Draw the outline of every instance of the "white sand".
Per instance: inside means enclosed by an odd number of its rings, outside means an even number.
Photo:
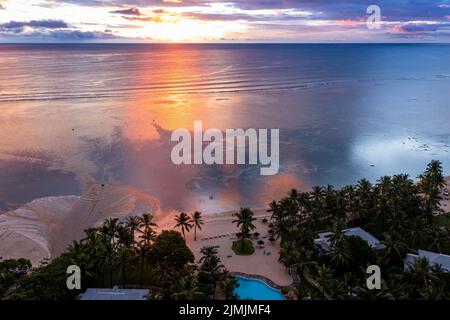
[[[158,230],[170,230],[174,228],[174,214],[162,214],[159,209],[159,203],[156,199],[136,188],[109,183],[104,186],[97,183],[89,183],[80,197],[76,196],[50,197],[35,200],[15,210],[0,214],[0,255],[3,259],[24,257],[30,259],[34,265],[39,265],[43,259],[50,259],[58,255],[65,250],[72,240],[78,240],[83,237],[85,229],[101,224],[108,217],[114,217],[123,218],[130,215],[140,215],[147,212],[152,212],[158,225]],[[258,219],[256,223],[256,231],[261,234],[260,239],[265,236],[265,249],[260,249],[254,239],[255,253],[250,256],[236,256],[230,248],[235,237],[231,234],[238,232],[236,225],[232,223],[234,211],[204,215],[205,223],[201,230],[197,230],[197,241],[194,241],[194,234],[193,230],[186,236],[187,243],[195,255],[197,261],[201,257],[200,250],[203,246],[219,246],[218,252],[224,266],[230,271],[265,276],[279,285],[288,285],[292,283],[292,278],[278,261],[280,247],[278,242],[271,244],[268,240],[268,226],[261,222],[261,218],[268,215],[265,209],[254,209],[255,215]],[[446,213],[450,211],[450,199],[446,195],[441,203]],[[450,191],[450,177],[446,177],[447,187]],[[263,254],[269,251],[270,255]],[[216,236],[227,235],[222,237]]]
[[[278,262],[280,247],[278,240],[272,244],[268,241],[268,225],[261,222],[262,218],[271,216],[264,209],[254,209],[255,217],[258,219],[255,222],[256,230],[260,235],[258,240],[253,240],[255,250],[254,254],[247,256],[238,256],[231,250],[233,240],[236,240],[235,233],[239,231],[235,224],[231,223],[233,219],[232,215],[235,211],[204,216],[204,224],[201,230],[197,230],[197,241],[194,241],[194,230],[191,230],[186,236],[187,244],[194,253],[197,262],[201,256],[200,249],[205,246],[219,246],[218,253],[223,265],[231,272],[240,272],[252,275],[259,275],[268,278],[280,286],[286,286],[292,284],[292,278],[287,272],[282,264]],[[175,226],[173,215],[164,219],[160,226],[160,229],[171,229]],[[261,238],[265,243],[264,248],[258,248],[257,241]],[[263,254],[266,253],[270,252],[270,255]]]
[[[148,212],[153,212],[156,216],[160,215],[158,200],[134,188],[108,183],[103,186],[97,183],[91,183],[86,186],[81,197],[75,196],[49,197],[35,200],[15,210],[0,214],[0,255],[3,259],[24,257],[30,259],[35,266],[45,259],[51,259],[64,251],[73,240],[80,240],[84,235],[84,230],[102,223],[105,218],[112,217],[124,218],[129,215],[138,215]]]

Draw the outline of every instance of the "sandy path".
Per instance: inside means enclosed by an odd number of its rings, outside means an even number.
[[[256,219],[255,224],[256,228],[255,232],[260,233],[260,237],[265,243],[264,248],[259,248],[256,239],[252,239],[255,249],[254,254],[249,256],[239,256],[234,253],[231,248],[233,240],[236,240],[235,234],[238,230],[235,224],[232,223],[234,211],[209,215],[205,215],[202,230],[197,230],[197,240],[194,242],[194,230],[186,235],[187,244],[194,253],[197,262],[201,256],[200,251],[203,246],[218,246],[218,253],[224,266],[230,271],[263,276],[270,279],[277,284],[281,286],[286,286],[292,284],[292,278],[286,271],[283,265],[278,262],[280,246],[278,241],[272,244],[268,240],[269,236],[268,231],[268,225],[261,222],[262,218],[271,216],[264,209],[253,209]],[[172,229],[175,225],[174,220],[174,216],[167,216],[158,228],[163,229]]]

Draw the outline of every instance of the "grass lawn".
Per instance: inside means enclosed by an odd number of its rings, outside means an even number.
[[[446,227],[450,228],[450,212],[434,217],[434,221],[433,221],[436,226],[441,227]]]
[[[251,240],[245,239],[243,245],[242,244],[242,240],[238,240],[233,242],[232,249],[236,255],[250,255],[254,253],[254,249],[253,244]]]

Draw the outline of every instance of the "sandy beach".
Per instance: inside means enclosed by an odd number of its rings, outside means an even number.
[[[107,218],[124,218],[130,215],[140,215],[147,212],[154,212],[157,219],[160,213],[157,199],[135,188],[112,183],[96,183],[92,182],[87,184],[80,196],[47,197],[34,200],[14,210],[0,214],[0,255],[3,259],[14,258],[28,258],[34,266],[39,266],[41,262],[55,257],[62,253],[73,240],[79,240],[83,238],[85,229],[99,225]]]
[[[15,210],[0,214],[0,255],[3,259],[24,257],[30,259],[35,266],[39,265],[42,261],[50,259],[60,254],[74,240],[80,240],[83,236],[83,230],[100,224],[108,217],[124,218],[128,216],[152,212],[158,225],[156,231],[175,229],[174,217],[178,212],[162,213],[159,208],[159,203],[156,199],[136,188],[112,183],[89,183],[80,196],[47,197],[35,200]],[[201,230],[197,230],[197,240],[194,240],[194,230],[186,234],[186,240],[187,244],[193,252],[197,261],[201,257],[200,248],[207,246],[216,246],[223,264],[229,271],[261,276],[269,279],[279,286],[289,286],[292,282],[292,278],[282,264],[278,262],[280,246],[279,241],[269,242],[268,224],[263,223],[262,219],[271,215],[263,208],[254,208],[256,232],[260,234],[258,239],[252,239],[255,249],[254,255],[246,256],[238,256],[232,251],[231,247],[238,231],[236,225],[232,223],[234,211],[203,214],[204,223]],[[449,196],[444,195],[440,205],[444,212],[449,212],[450,204]],[[257,243],[259,239],[264,241],[264,247],[260,249]],[[446,177],[447,191],[450,185],[450,177]]]
[[[232,223],[234,211],[204,215],[204,224],[201,230],[197,230],[197,240],[194,242],[194,230],[186,234],[186,241],[188,245],[193,252],[197,261],[201,256],[200,251],[202,247],[209,246],[216,246],[218,250],[218,254],[222,261],[222,263],[229,271],[261,276],[269,279],[280,286],[287,286],[293,283],[292,277],[288,273],[282,264],[278,262],[280,247],[279,240],[272,243],[268,241],[270,237],[268,233],[269,227],[261,221],[265,217],[269,219],[270,215],[264,208],[252,209],[257,219],[254,223],[256,227],[255,231],[261,235],[256,239],[252,239],[255,250],[254,254],[247,256],[239,256],[234,253],[231,248],[233,241],[237,239],[235,234],[239,231],[234,223]],[[158,229],[162,230],[167,229],[173,229],[175,225],[174,220],[174,216],[170,215],[159,221]],[[264,248],[259,248],[257,243],[259,239],[265,241]]]

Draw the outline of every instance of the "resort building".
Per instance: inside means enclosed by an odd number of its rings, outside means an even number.
[[[85,293],[78,296],[78,300],[147,300],[149,293],[149,289],[119,289],[116,285],[113,289],[107,288],[88,288]]]
[[[367,242],[369,246],[378,251],[384,249],[385,247],[379,240],[369,233],[359,227],[344,229],[343,232],[346,236],[350,237],[351,236],[355,236],[359,237]],[[318,234],[318,238],[314,240],[315,245],[322,249],[324,252],[329,252],[331,248],[330,239],[333,234],[332,232],[324,232]]]
[[[428,260],[430,265],[441,265],[444,271],[450,272],[450,256],[448,255],[433,252],[424,250],[418,250],[418,254],[409,253],[407,254],[405,259],[404,260],[404,269],[405,271],[409,270],[416,260],[420,258],[424,257]]]

